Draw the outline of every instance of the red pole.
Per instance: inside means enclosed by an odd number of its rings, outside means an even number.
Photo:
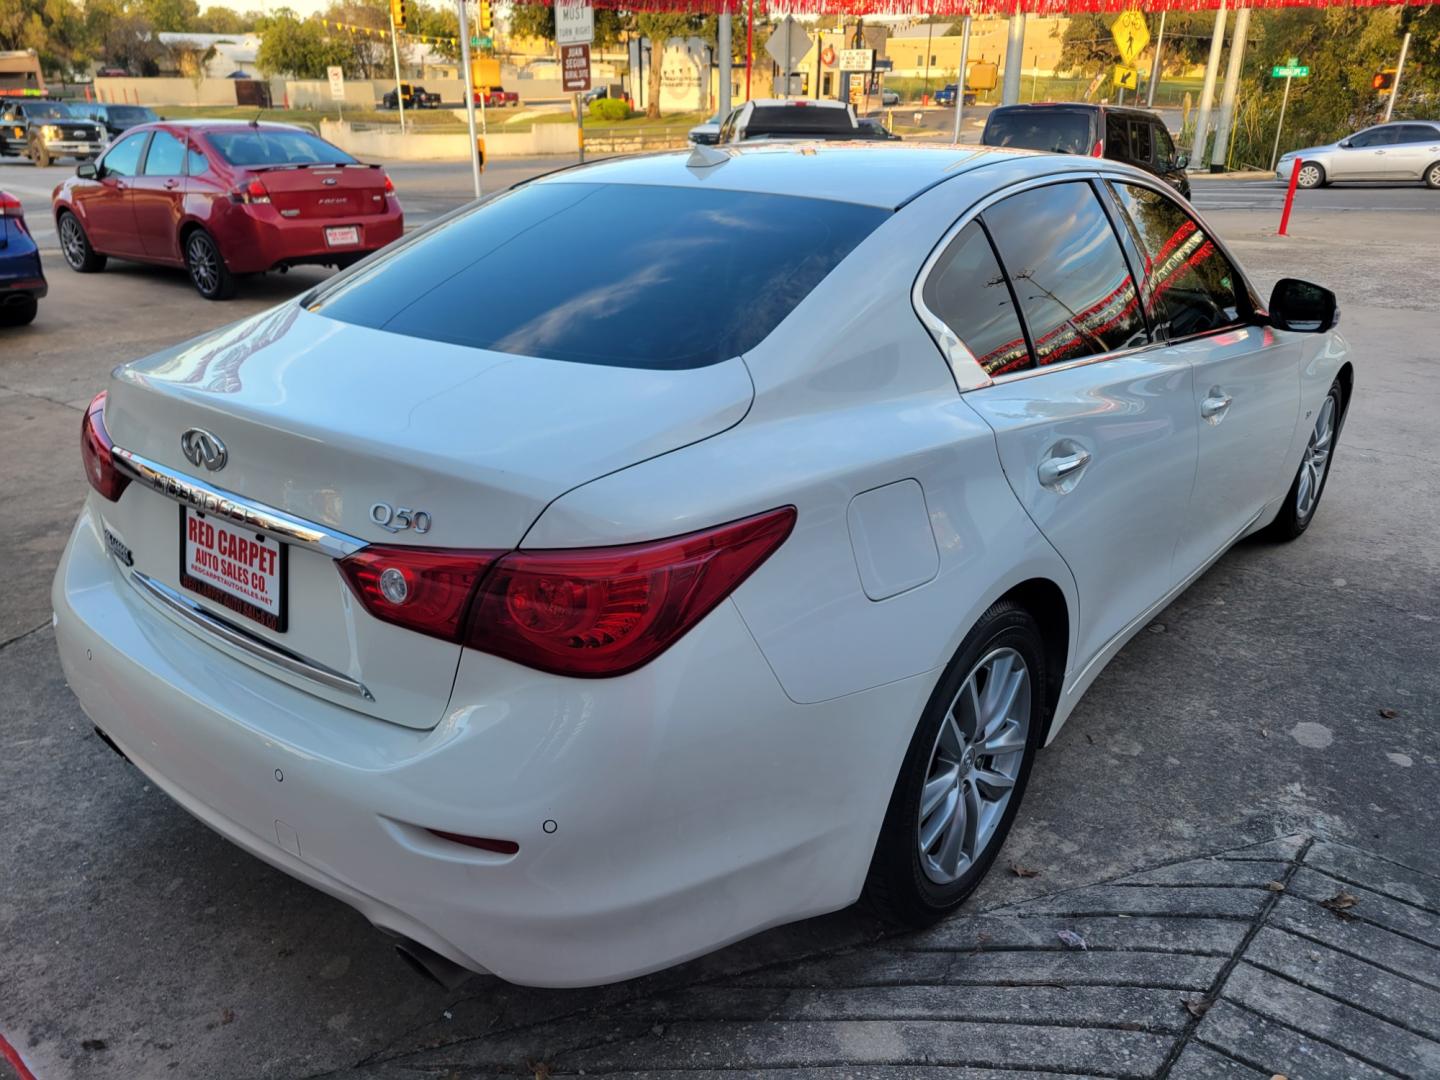
[[[1304,161],[1298,158],[1294,163],[1285,200],[1278,232],[1279,237],[1287,235],[1287,228],[1298,183],[1298,178]]]
[[[749,14],[747,20],[747,43],[746,66],[746,100],[751,100],[751,77],[753,46],[753,34],[754,0],[749,1]]]

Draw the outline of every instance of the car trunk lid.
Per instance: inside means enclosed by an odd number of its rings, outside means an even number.
[[[279,166],[252,166],[249,171],[264,187],[272,203],[283,216],[305,218],[348,218],[360,215],[382,214],[385,210],[386,175],[378,165],[283,165]]]
[[[513,549],[550,501],[593,478],[718,433],[743,418],[753,392],[740,359],[692,370],[658,371],[587,365],[495,353],[336,322],[292,303],[117,371],[104,411],[115,446],[161,469],[363,543],[499,551]],[[102,509],[117,538],[134,557],[134,569],[260,639],[363,685],[372,701],[282,670],[270,672],[312,692],[396,723],[425,728],[440,721],[461,647],[375,619],[354,598],[324,545],[286,542],[285,622],[283,630],[235,612],[182,582],[186,520],[175,491],[166,495],[141,481]],[[181,437],[194,428],[223,443],[227,460],[214,472],[187,460]],[[206,519],[262,546],[286,537],[235,526],[234,514],[212,513]],[[403,510],[428,514],[428,531],[392,531]]]

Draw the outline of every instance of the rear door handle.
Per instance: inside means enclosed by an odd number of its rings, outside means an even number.
[[[1201,415],[1204,419],[1217,422],[1225,414],[1232,402],[1231,396],[1221,393],[1218,389],[1214,389],[1203,401],[1201,405]]]
[[[1039,465],[1037,471],[1039,482],[1044,486],[1052,486],[1083,469],[1091,460],[1091,454],[1083,449],[1068,455],[1048,458]]]

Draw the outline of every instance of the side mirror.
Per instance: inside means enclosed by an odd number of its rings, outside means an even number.
[[[1269,306],[1269,322],[1277,329],[1297,332],[1322,333],[1334,327],[1338,321],[1339,311],[1335,294],[1329,290],[1317,285],[1297,279],[1285,278],[1276,283],[1271,295]]]
[[[96,179],[98,176],[98,170],[96,165],[92,162],[83,162],[76,166],[76,176],[85,179]]]
[[[1347,149],[1352,147],[1352,143],[1350,138],[1346,138],[1339,141],[1337,145],[1342,148],[1346,148]]]
[[[1182,152],[1177,155],[1175,159],[1174,165],[1176,169],[1186,169],[1190,162],[1190,158],[1188,154]]]

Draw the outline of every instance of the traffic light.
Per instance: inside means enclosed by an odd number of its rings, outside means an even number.
[[[391,16],[395,30],[404,30],[406,23],[406,5],[405,0],[390,0]]]
[[[491,6],[489,0],[479,0],[478,15],[479,30],[483,33],[488,34],[493,28],[493,16]]]
[[[1393,90],[1396,73],[1396,69],[1390,68],[1376,73],[1372,79],[1372,89],[1383,95],[1388,94]]]

